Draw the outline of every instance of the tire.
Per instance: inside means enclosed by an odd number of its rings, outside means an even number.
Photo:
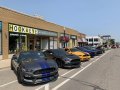
[[[14,70],[14,68],[12,64],[12,61],[11,63],[11,70]]]
[[[63,63],[60,59],[56,59],[57,64],[59,68],[62,68],[63,67]]]
[[[20,69],[17,70],[17,75],[18,83],[23,84],[24,83],[23,78],[23,76]]]

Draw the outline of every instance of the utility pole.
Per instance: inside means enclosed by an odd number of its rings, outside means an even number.
[[[65,30],[65,26],[64,29],[64,38],[65,40],[65,33],[66,35]],[[65,47],[66,42],[64,41],[64,47],[62,48],[66,48]]]

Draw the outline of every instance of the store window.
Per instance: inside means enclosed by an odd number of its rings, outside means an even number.
[[[97,42],[98,42],[98,38],[95,38],[94,41]]]
[[[13,53],[21,51],[27,51],[27,35],[23,34],[14,33],[10,33],[9,36],[9,53]]]
[[[72,40],[72,47],[75,47],[76,43],[77,36],[73,35],[70,36]]]
[[[89,42],[93,42],[93,38],[91,38],[90,37]]]
[[[54,49],[54,37],[50,37],[50,49]]]

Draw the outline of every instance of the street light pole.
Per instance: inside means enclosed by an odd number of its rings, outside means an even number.
[[[64,39],[65,37],[65,26],[64,28]],[[65,49],[65,44],[66,42],[64,40],[64,47]]]

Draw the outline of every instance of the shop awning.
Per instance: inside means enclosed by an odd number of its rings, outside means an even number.
[[[79,37],[78,42],[83,42],[81,37],[80,39]]]
[[[79,42],[83,43],[88,41],[84,38],[79,38],[78,41]]]
[[[82,38],[83,43],[84,42],[86,42],[88,41],[84,38]]]

